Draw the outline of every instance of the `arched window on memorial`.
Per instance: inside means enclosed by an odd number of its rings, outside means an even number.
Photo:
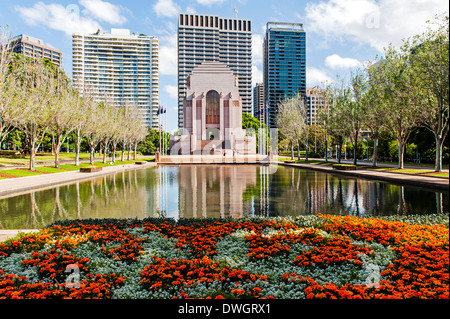
[[[206,124],[220,124],[220,97],[219,93],[213,90],[207,93],[206,98]]]

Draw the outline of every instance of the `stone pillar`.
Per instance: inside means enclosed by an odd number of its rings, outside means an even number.
[[[220,133],[220,140],[224,141],[222,140],[224,140],[225,133],[224,135],[225,130],[224,123],[224,97],[222,91],[220,94],[220,129],[219,127]]]
[[[197,133],[196,113],[197,103],[196,93],[194,92],[192,95],[192,129],[192,133],[195,134]]]
[[[228,96],[229,114],[229,124],[230,132],[233,132],[234,116],[233,101],[231,91]],[[231,148],[233,149],[234,145],[233,147],[232,137],[230,135]]]
[[[202,102],[202,125],[201,129],[202,135],[202,140],[207,140],[206,133],[206,95],[204,91],[201,96]]]

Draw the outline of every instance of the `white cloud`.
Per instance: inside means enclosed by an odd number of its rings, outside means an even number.
[[[188,6],[185,11],[185,13],[191,14],[195,14],[196,12],[195,8],[194,8],[190,6]]]
[[[120,7],[108,2],[100,0],[80,0],[79,3],[86,9],[82,12],[89,15],[98,20],[106,22],[110,24],[121,25],[127,21],[127,20],[121,13]]]
[[[263,47],[264,39],[262,35],[258,34],[253,34],[252,39],[252,55],[253,63],[256,64],[262,64],[263,60]]]
[[[160,74],[167,75],[178,75],[178,51],[177,38],[177,34],[172,34],[174,35],[160,37],[160,55],[159,53],[160,59]]]
[[[158,16],[169,17],[176,17],[179,13],[181,10],[180,6],[179,6],[171,0],[158,0],[156,4],[152,7]]]
[[[401,40],[419,33],[424,28],[426,21],[432,19],[436,14],[449,10],[449,5],[447,1],[437,0],[382,0],[378,1],[372,0],[329,0],[325,2],[307,3],[305,11],[305,27],[307,31],[322,35],[325,41],[346,39],[361,44],[368,44],[381,52],[390,43],[397,45],[401,44]]]
[[[263,66],[263,42],[264,40],[262,35],[256,33],[252,35],[252,85],[255,86],[257,82],[258,83],[262,83],[263,81],[263,74],[262,70]]]
[[[331,78],[323,71],[319,69],[312,67],[307,67],[306,70],[307,76],[306,74],[307,83],[307,87],[312,87],[316,85],[319,85],[325,82],[333,83],[331,82],[333,82]]]
[[[173,99],[178,99],[178,87],[173,85],[166,85],[165,88],[165,92],[168,93],[169,97]]]
[[[100,24],[91,18],[80,16],[79,7],[75,5],[72,5],[65,7],[59,4],[45,4],[42,2],[38,2],[32,7],[28,8],[26,7],[16,6],[15,9],[26,23],[32,26],[43,25],[51,29],[65,32],[69,37],[74,33],[92,33],[101,28]]]
[[[227,0],[197,0],[197,4],[198,3],[202,5],[210,6],[214,5],[221,4],[225,1]]]
[[[334,70],[339,69],[349,69],[356,68],[362,66],[362,64],[359,60],[351,58],[343,58],[336,54],[334,54],[327,57],[326,57],[325,61],[325,65]]]
[[[262,70],[259,69],[258,66],[254,65],[252,65],[252,86],[255,87],[257,83],[263,83],[263,74]]]

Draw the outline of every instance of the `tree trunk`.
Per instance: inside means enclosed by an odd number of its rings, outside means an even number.
[[[374,144],[373,157],[372,166],[375,167],[377,166],[377,156],[378,140],[378,135],[374,135]]]
[[[94,160],[95,146],[91,144],[90,145],[90,164],[93,165],[94,165]]]
[[[116,151],[117,145],[114,141],[112,144],[112,163],[115,163],[116,161]]]
[[[338,164],[341,164],[341,160],[342,146],[342,137],[339,137],[338,142],[338,149],[337,160]]]
[[[81,136],[81,132],[79,131],[77,131],[76,148],[75,165],[76,166],[80,166],[80,154]]]
[[[126,143],[124,138],[123,140],[122,147],[121,162],[124,162],[125,150]]]
[[[305,160],[308,161],[309,159],[308,155],[309,149],[308,145],[309,143],[309,130],[306,135],[306,142],[305,147],[306,151],[305,156]]]
[[[353,165],[357,165],[357,154],[358,138],[358,133],[360,132],[356,131],[355,134],[354,147],[353,156],[354,154]]]
[[[130,152],[131,144],[130,142],[127,146],[127,161],[130,161]]]
[[[398,150],[398,158],[399,156],[398,163],[398,167],[399,169],[403,169],[404,167],[404,155],[405,143],[402,142],[397,140]]]
[[[293,141],[292,140],[290,141],[291,147],[291,160],[295,159],[294,158],[294,152],[293,145]]]
[[[298,140],[297,141],[297,153],[298,161],[302,160],[301,159],[300,150],[300,144]]]
[[[60,150],[63,143],[63,139],[60,134],[56,136],[54,152],[55,152],[55,168],[60,168]]]
[[[435,172],[441,172],[442,170],[442,158],[443,144],[443,140],[442,136],[435,136],[436,145],[436,149],[435,168]]]
[[[107,140],[104,140],[103,143],[102,149],[104,150],[103,155],[103,163],[106,164],[107,160],[108,144],[109,144]]]
[[[56,148],[55,149],[55,168],[60,168],[60,148],[58,147]]]
[[[328,160],[328,138],[326,133],[325,135],[325,161],[327,164]]]
[[[34,141],[30,141],[30,146],[29,144],[30,150],[30,159],[29,168],[31,171],[35,171],[35,160],[36,152],[35,145]]]
[[[134,151],[133,160],[136,161],[137,155],[137,144],[139,143],[134,143]]]
[[[55,143],[56,145],[55,140],[55,135],[53,131],[52,134],[52,156],[56,155],[55,154]]]

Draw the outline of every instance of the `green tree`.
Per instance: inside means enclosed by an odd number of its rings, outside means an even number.
[[[278,104],[277,125],[282,135],[291,140],[292,144],[295,140],[297,144],[298,159],[300,160],[300,153],[299,144],[303,143],[307,149],[308,144],[309,128],[307,124],[306,107],[304,103],[304,99],[299,93],[295,96],[287,99]]]
[[[379,87],[383,81],[383,74],[379,68],[377,68],[377,63],[371,63],[367,66],[368,78],[368,86],[367,91],[364,97],[366,108],[365,112],[364,123],[370,130],[372,134],[373,146],[373,158],[372,163],[373,167],[377,167],[377,162],[380,136],[385,129],[386,115],[384,105],[383,106],[384,101],[382,93]]]
[[[333,85],[328,85],[326,89],[325,89],[327,97],[331,103],[327,103],[327,106],[319,112],[319,115],[324,124],[324,126],[328,136],[332,138],[338,147],[338,163],[341,163],[342,146],[345,140],[352,133],[352,126],[349,121],[350,115],[350,110],[349,105],[351,101],[351,92],[349,87],[345,85],[344,81],[340,80],[339,86]],[[325,147],[328,148],[328,140]]]
[[[404,168],[404,159],[405,147],[411,134],[417,127],[419,120],[419,108],[412,93],[411,82],[412,65],[411,65],[409,49],[405,46],[399,49],[394,48],[391,43],[385,50],[385,55],[384,59],[378,62],[377,67],[383,75],[383,80],[378,86],[384,100],[383,108],[386,115],[386,128],[390,131],[397,142],[398,148],[398,169]]]
[[[368,87],[368,81],[365,72],[361,70],[357,70],[356,73],[352,74],[351,83],[348,89],[344,89],[343,94],[343,113],[346,119],[344,124],[348,125],[351,132],[351,141],[353,145],[354,152],[353,157],[353,164],[357,165],[357,156],[356,152],[358,147],[357,146],[359,138],[359,134],[362,128],[368,107],[367,106],[367,102],[366,94]],[[339,154],[341,154],[341,149],[339,149]]]
[[[411,56],[412,72],[412,93],[415,93],[416,103],[420,105],[421,109],[419,116],[420,125],[431,131],[435,137],[436,154],[435,155],[435,171],[439,173],[442,169],[442,159],[443,145],[449,130],[449,17],[447,15],[441,18],[436,17],[434,23],[438,28],[430,28],[423,33],[414,37],[406,42],[406,44],[412,52]]]
[[[253,130],[254,132],[257,137],[260,136],[260,128],[264,129],[266,128],[266,124],[262,123],[257,119],[250,115],[246,113],[242,113],[242,127],[244,130],[248,130],[246,134],[251,135]],[[256,148],[258,151],[259,147],[259,138],[257,138],[256,144]],[[268,138],[268,135],[266,131],[266,138]]]
[[[11,63],[11,72],[16,80],[15,83],[16,93],[14,103],[22,109],[22,115],[15,125],[20,130],[24,133],[30,155],[30,160],[29,169],[35,171],[35,160],[36,154],[50,125],[51,113],[51,101],[54,94],[56,85],[54,80],[55,76],[54,71],[47,63],[40,59],[33,59],[20,55],[15,55]]]

